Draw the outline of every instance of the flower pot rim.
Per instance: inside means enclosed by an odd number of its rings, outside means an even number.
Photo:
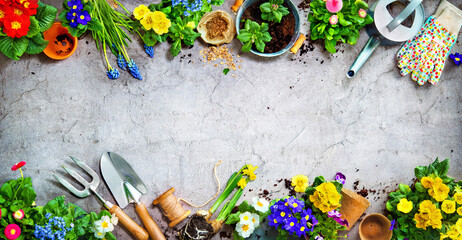
[[[271,53],[264,53],[251,49],[250,52],[259,56],[266,57],[273,57],[278,56],[286,52],[292,47],[299,37],[300,35],[300,16],[298,10],[298,9],[291,0],[284,0],[284,1],[289,7],[290,12],[293,13],[295,20],[295,25],[294,34],[293,34],[290,42],[284,48],[277,52]],[[236,14],[235,29],[236,27],[236,34],[239,35],[240,26],[240,22],[242,15],[247,8],[258,0],[245,0],[239,9]]]
[[[56,60],[62,60],[67,58],[71,56],[75,51],[77,47],[78,43],[78,38],[71,35],[66,27],[62,26],[63,25],[59,22],[54,22],[51,28],[45,31],[44,32],[44,39],[48,41],[49,41],[48,45],[44,50],[43,52],[50,58]],[[74,42],[73,47],[70,52],[64,55],[60,55],[56,54],[55,49],[53,49],[52,45],[58,34],[60,35],[65,34],[69,36]]]
[[[374,213],[366,216],[361,222],[359,227],[359,231],[360,239],[365,240],[373,240],[371,239],[378,240],[390,240],[392,236],[392,230],[389,230],[391,223],[389,219],[382,214],[378,213]],[[382,223],[382,229],[385,229],[386,234],[384,235],[377,235],[372,238],[370,237],[366,237],[364,233],[363,232],[365,228],[364,223],[365,225],[368,220],[373,220],[371,219],[376,219],[380,221]],[[386,224],[385,227],[383,224]]]

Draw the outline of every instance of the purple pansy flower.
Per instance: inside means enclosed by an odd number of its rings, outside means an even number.
[[[345,184],[346,178],[344,174],[340,172],[337,172],[336,177],[335,175],[335,180],[340,183],[343,184]]]
[[[279,218],[277,214],[270,214],[268,217],[269,225],[274,227],[277,228],[278,226],[282,224],[281,220],[280,222],[279,219]]]
[[[328,216],[332,218],[341,225],[346,226],[348,227],[349,225],[348,221],[343,219],[341,219],[341,215],[337,210],[333,210],[328,212]]]
[[[307,229],[305,225],[303,224],[297,223],[296,225],[295,232],[298,237],[306,236],[306,231]]]
[[[390,226],[389,230],[394,230],[396,227],[396,221],[394,218],[391,222],[391,226]]]
[[[83,9],[83,6],[80,0],[70,0],[72,1],[68,1],[67,4],[71,10],[72,11],[79,11]]]
[[[458,67],[462,62],[462,54],[456,53],[454,54],[450,54],[450,56],[449,56],[454,62]]]
[[[290,235],[297,230],[298,219],[294,217],[290,217],[285,219],[286,220],[285,222],[284,229],[288,231]]]
[[[298,213],[302,211],[305,205],[303,201],[298,200],[298,199],[292,196],[293,197],[288,198],[287,201],[288,206],[292,209],[293,213]]]

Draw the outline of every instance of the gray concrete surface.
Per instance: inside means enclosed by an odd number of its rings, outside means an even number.
[[[217,173],[223,182],[234,171],[247,162],[259,166],[257,181],[250,183],[243,199],[249,199],[267,189],[273,198],[284,196],[288,191],[277,180],[291,177],[297,174],[307,174],[312,181],[319,174],[331,179],[337,171],[344,172],[348,179],[345,187],[352,189],[355,181],[359,181],[356,188],[369,190],[368,198],[372,204],[366,213],[383,212],[387,194],[401,182],[410,184],[415,166],[428,164],[437,157],[452,159],[450,175],[461,179],[462,130],[461,126],[462,94],[461,68],[447,62],[441,82],[436,86],[419,86],[408,77],[401,77],[396,67],[395,55],[399,47],[380,47],[354,79],[346,79],[344,75],[368,38],[364,30],[356,46],[341,45],[338,54],[328,54],[320,43],[313,43],[315,49],[303,55],[286,54],[273,59],[267,59],[240,52],[241,44],[235,39],[229,46],[242,61],[242,68],[223,76],[222,68],[201,64],[199,52],[205,45],[198,40],[192,49],[183,49],[178,58],[170,58],[168,43],[157,45],[154,59],[147,58],[138,38],[134,37],[129,50],[130,55],[139,65],[144,81],[133,80],[125,71],[118,80],[112,81],[105,76],[106,67],[90,36],[84,37],[73,57],[62,61],[51,60],[43,54],[22,57],[20,61],[12,61],[0,55],[1,100],[0,106],[0,182],[16,177],[18,173],[9,171],[12,164],[22,160],[27,161],[24,174],[33,178],[39,205],[61,194],[88,211],[98,211],[103,208],[94,196],[79,200],[60,186],[50,174],[61,173],[60,166],[71,162],[67,155],[73,155],[89,164],[93,169],[99,169],[99,158],[104,151],[114,151],[125,157],[149,187],[149,193],[141,199],[170,239],[174,239],[174,230],[168,229],[166,219],[160,217],[160,211],[151,205],[152,200],[171,187],[175,187],[177,196],[199,203],[213,195],[216,187],[211,169],[218,160],[224,160]],[[433,13],[439,1],[423,1],[428,14]],[[98,189],[106,199],[114,200],[104,183]],[[139,4],[148,1],[123,1],[127,8],[132,10]],[[123,229],[117,228],[115,232],[119,239],[131,239]],[[359,239],[357,224],[350,232],[350,239]],[[233,2],[227,1],[224,5],[216,8],[228,11]],[[140,222],[131,205],[126,212]],[[43,1],[60,8],[60,0]],[[462,46],[458,41],[452,52],[462,51]],[[304,19],[301,31],[307,33],[308,23]]]

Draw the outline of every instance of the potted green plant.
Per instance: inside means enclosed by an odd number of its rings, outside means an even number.
[[[55,19],[57,13],[57,9],[49,5],[47,5],[37,0],[24,0],[22,1],[0,1],[0,51],[6,56],[11,59],[18,60],[24,53],[31,54],[37,54],[42,52],[48,45],[48,41],[44,40],[43,33],[51,27]]]
[[[299,36],[300,21],[298,11],[294,4],[289,0],[246,0],[237,12],[236,21],[236,29],[238,33],[237,38],[243,43],[242,52],[251,52],[260,56],[271,57],[280,55],[290,49],[300,37],[304,39],[303,35]]]
[[[361,0],[312,0],[310,4],[310,12],[308,16],[308,21],[310,22],[311,40],[324,39],[325,48],[332,53],[336,52],[335,46],[340,42],[344,43],[346,42],[352,45],[355,45],[359,37],[359,30],[364,27],[364,26],[373,22],[372,18],[366,11],[368,8],[368,4]]]

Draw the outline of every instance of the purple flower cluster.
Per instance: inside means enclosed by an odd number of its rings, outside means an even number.
[[[79,24],[83,25],[87,25],[90,20],[91,22],[91,17],[87,10],[83,10],[83,5],[81,1],[82,0],[71,0],[67,2],[67,4],[70,9],[65,18],[71,22],[69,23],[72,28],[76,28]]]
[[[337,210],[333,210],[328,212],[328,217],[332,218],[341,225],[348,227],[349,225],[349,224],[347,220],[341,219],[341,215]]]
[[[312,210],[308,208],[305,210],[305,203],[292,196],[291,197],[277,201],[275,204],[270,207],[271,213],[268,217],[269,225],[275,227],[276,229],[280,228],[286,230],[291,236],[294,232],[298,237],[306,236],[307,231],[313,231],[314,226],[318,224],[317,220],[312,213]]]
[[[344,174],[340,172],[337,172],[336,177],[335,175],[335,180],[340,183],[343,184],[345,184],[346,180],[346,178]]]

